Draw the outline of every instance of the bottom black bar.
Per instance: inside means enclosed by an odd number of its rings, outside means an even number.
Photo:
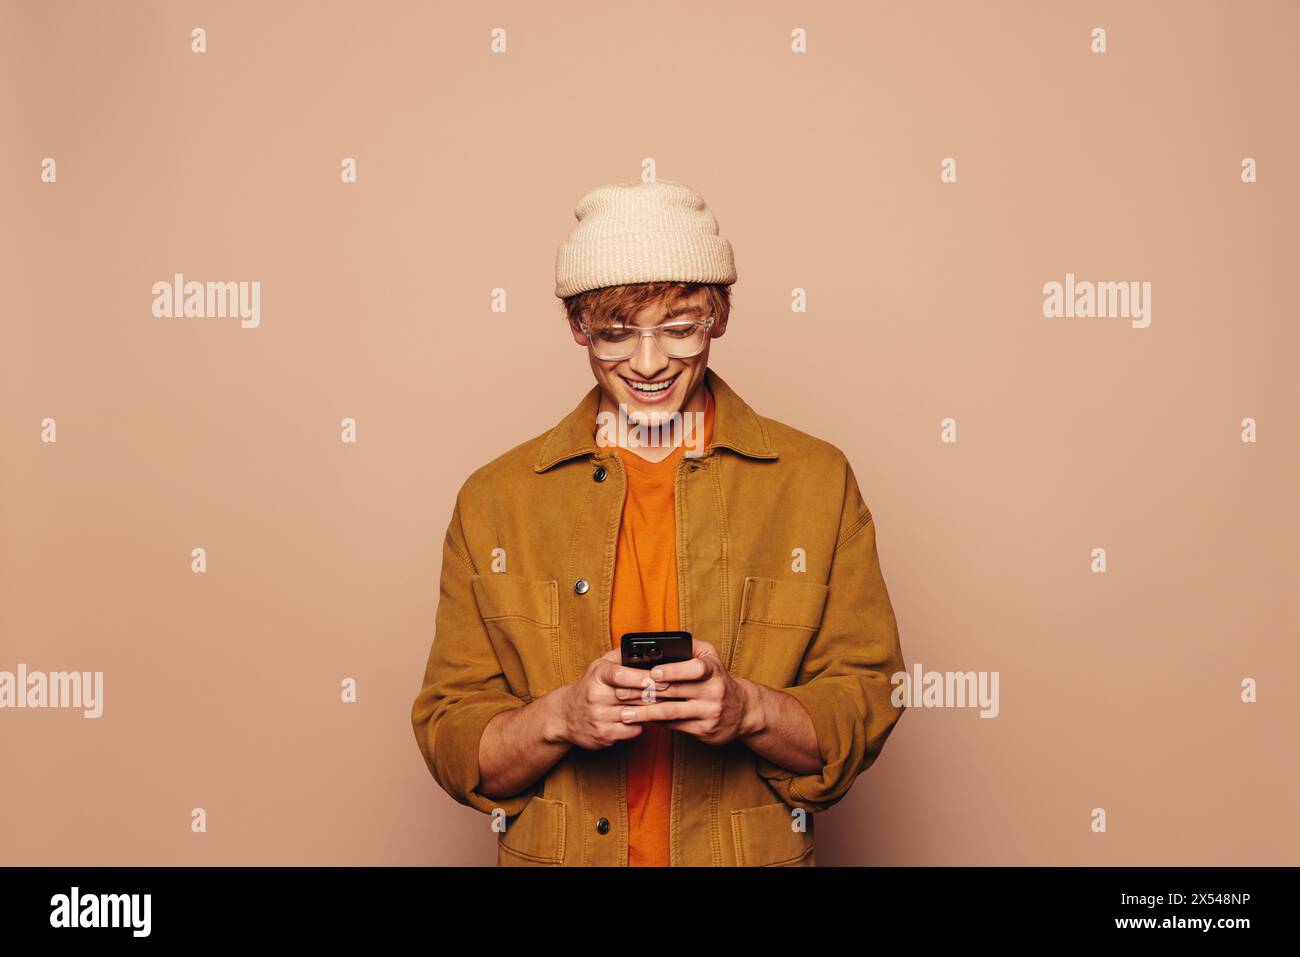
[[[75,944],[148,946],[147,942],[244,943],[282,940],[296,944],[424,939],[432,950],[522,946],[588,940],[586,949],[676,945],[693,951],[703,944],[736,942],[738,933],[765,946],[780,942],[862,950],[921,947],[946,938],[985,943],[1105,937],[1179,945],[1197,939],[1230,946],[1255,934],[1289,930],[1296,868],[980,868],[648,869],[606,870],[507,868],[175,868],[9,868],[0,870],[0,916],[6,941],[76,937]]]

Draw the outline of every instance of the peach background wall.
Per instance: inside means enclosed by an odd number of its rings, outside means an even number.
[[[818,861],[830,864],[1300,864],[1296,759],[1300,536],[1296,298],[1298,8],[1292,3],[523,3],[52,2],[0,6],[0,267],[6,301],[0,360],[0,669],[104,671],[104,717],[66,711],[0,710],[0,862],[14,864],[491,864],[489,819],[451,802],[427,773],[408,723],[434,627],[441,540],[457,487],[473,468],[558,421],[591,385],[585,357],[565,334],[552,290],[554,254],[586,189],[642,175],[642,162],[703,192],[737,254],[732,324],[712,364],[759,411],[837,443],[849,456],[877,521],[880,553],[909,665],[1000,673],[1000,717],[912,707],[854,792],[818,822]],[[261,282],[262,323],[153,317],[151,285],[180,271],[187,279]],[[1152,282],[1152,321],[1044,319],[1042,285],[1070,272],[1082,279]],[[358,443],[340,442],[342,418],[357,419]],[[1258,160],[1259,182],[1241,182],[1242,158]],[[507,53],[489,52],[492,28],[507,30]],[[358,183],[340,182],[343,158],[358,160]],[[792,289],[807,290],[808,313],[790,313]],[[939,442],[944,417],[957,420],[958,443]],[[190,52],[192,28],[207,29],[207,53]],[[958,182],[939,182],[944,157],[958,161]],[[489,311],[492,289],[507,289],[508,312]],[[193,547],[207,549],[207,573],[190,572]],[[808,53],[790,52],[792,29],[807,30]],[[1258,443],[1239,440],[1244,417],[1258,421]],[[1108,572],[1090,571],[1092,548],[1107,549]],[[339,701],[346,676],[360,686],[356,705]],[[1094,807],[1107,809],[1107,833],[1089,830]],[[207,833],[190,832],[193,807],[206,809]],[[1101,26],[1109,50],[1091,53],[1090,30]],[[57,183],[40,182],[44,158],[57,160]],[[57,420],[57,444],[40,441],[45,417]],[[1258,681],[1258,703],[1240,701],[1246,677]]]

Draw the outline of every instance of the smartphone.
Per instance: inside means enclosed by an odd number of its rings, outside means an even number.
[[[621,636],[622,666],[648,670],[660,664],[690,660],[693,656],[693,641],[691,633],[682,631],[628,633]]]

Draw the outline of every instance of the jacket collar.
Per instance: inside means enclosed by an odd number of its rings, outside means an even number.
[[[706,456],[720,446],[753,458],[774,460],[779,454],[772,448],[767,428],[757,414],[710,367],[705,370],[704,384],[712,391],[714,401],[713,438],[705,450]],[[592,454],[599,451],[595,443],[596,416],[599,405],[601,389],[597,384],[586,394],[578,405],[546,435],[533,470],[540,474],[557,463],[585,454]]]

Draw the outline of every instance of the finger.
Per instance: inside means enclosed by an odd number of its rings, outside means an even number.
[[[639,723],[696,719],[706,716],[708,705],[698,701],[683,701],[679,702],[661,702],[633,707],[627,707],[622,710],[622,721],[633,723]]]
[[[619,741],[627,740],[638,737],[645,726],[639,723],[617,720],[613,724],[602,726],[601,733],[610,740]]]
[[[638,691],[626,689],[619,689],[618,693],[623,696],[617,703],[635,706],[651,704],[677,700],[685,700],[687,696],[677,693],[671,693],[666,690],[649,688]],[[691,697],[705,697],[705,692],[697,695],[691,695]]]
[[[639,690],[652,684],[654,680],[645,669],[617,667],[608,673],[606,682],[612,686]]]
[[[705,680],[700,681],[659,683],[656,687],[652,701],[661,701],[672,699],[715,699],[719,697],[719,685],[711,683]]]
[[[667,687],[667,683],[656,683],[647,678],[645,687],[639,688],[624,688],[620,687],[610,689],[616,703],[646,704],[661,700],[664,696],[663,692]]]
[[[620,701],[632,704],[648,704],[673,700],[694,699],[717,699],[722,696],[721,684],[705,680],[671,683],[660,682],[651,687],[636,690],[626,689],[616,689],[616,695]]]
[[[711,661],[716,661],[716,658],[694,658],[687,661],[666,663],[652,668],[650,674],[655,680],[669,682],[698,680],[712,673]]]
[[[656,726],[688,734],[697,737],[710,733],[711,729],[705,722],[691,719],[684,720],[655,722]]]
[[[692,649],[693,651],[693,657],[701,657],[707,655],[712,655],[717,656],[717,649],[709,642],[699,639],[693,639]]]
[[[621,659],[610,659],[602,657],[595,671],[596,676],[600,682],[612,687],[638,687],[647,680],[649,674],[639,669],[630,669],[621,666]]]
[[[638,706],[627,703],[615,702],[608,705],[592,705],[590,719],[592,725],[605,730],[607,725],[622,725],[627,723],[623,716],[625,712]]]

